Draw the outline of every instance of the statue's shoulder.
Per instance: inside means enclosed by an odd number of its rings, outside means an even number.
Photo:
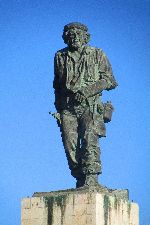
[[[68,47],[61,49],[56,52],[55,55],[56,57],[60,57],[66,55],[68,51]]]
[[[87,45],[89,46],[86,46],[86,52],[89,53],[96,53],[103,54],[103,50],[100,48],[95,47],[91,46]]]

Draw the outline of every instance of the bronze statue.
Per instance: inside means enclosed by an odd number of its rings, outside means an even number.
[[[76,187],[81,187],[85,185],[89,186],[98,184],[98,175],[101,174],[100,150],[98,142],[99,138],[106,136],[105,123],[110,121],[113,108],[110,102],[102,103],[100,97],[104,89],[108,91],[115,88],[117,84],[112,72],[111,66],[106,56],[101,49],[86,45],[89,41],[90,37],[87,26],[76,22],[65,25],[62,37],[67,47],[58,51],[55,56],[54,63],[54,72],[55,74],[53,86],[55,90],[55,106],[57,110],[57,114],[54,115],[58,120],[58,124],[60,127],[62,139],[70,170],[72,175],[77,180]]]

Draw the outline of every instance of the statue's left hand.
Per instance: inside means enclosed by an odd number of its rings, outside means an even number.
[[[86,99],[84,95],[80,92],[76,92],[75,95],[75,100],[79,103],[80,103],[84,100]]]

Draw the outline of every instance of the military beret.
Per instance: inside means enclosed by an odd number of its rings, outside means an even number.
[[[69,30],[69,29],[76,28],[86,31],[88,31],[88,27],[85,25],[81,23],[77,22],[74,22],[70,23],[64,26],[64,30],[65,32]]]

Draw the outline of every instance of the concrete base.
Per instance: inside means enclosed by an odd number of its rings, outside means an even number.
[[[138,205],[132,202],[132,203],[128,201],[128,193],[126,190],[122,191],[104,189],[95,187],[93,188],[84,188],[53,192],[41,193],[35,193],[32,198],[26,198],[22,199],[21,225],[139,225],[139,212]]]

